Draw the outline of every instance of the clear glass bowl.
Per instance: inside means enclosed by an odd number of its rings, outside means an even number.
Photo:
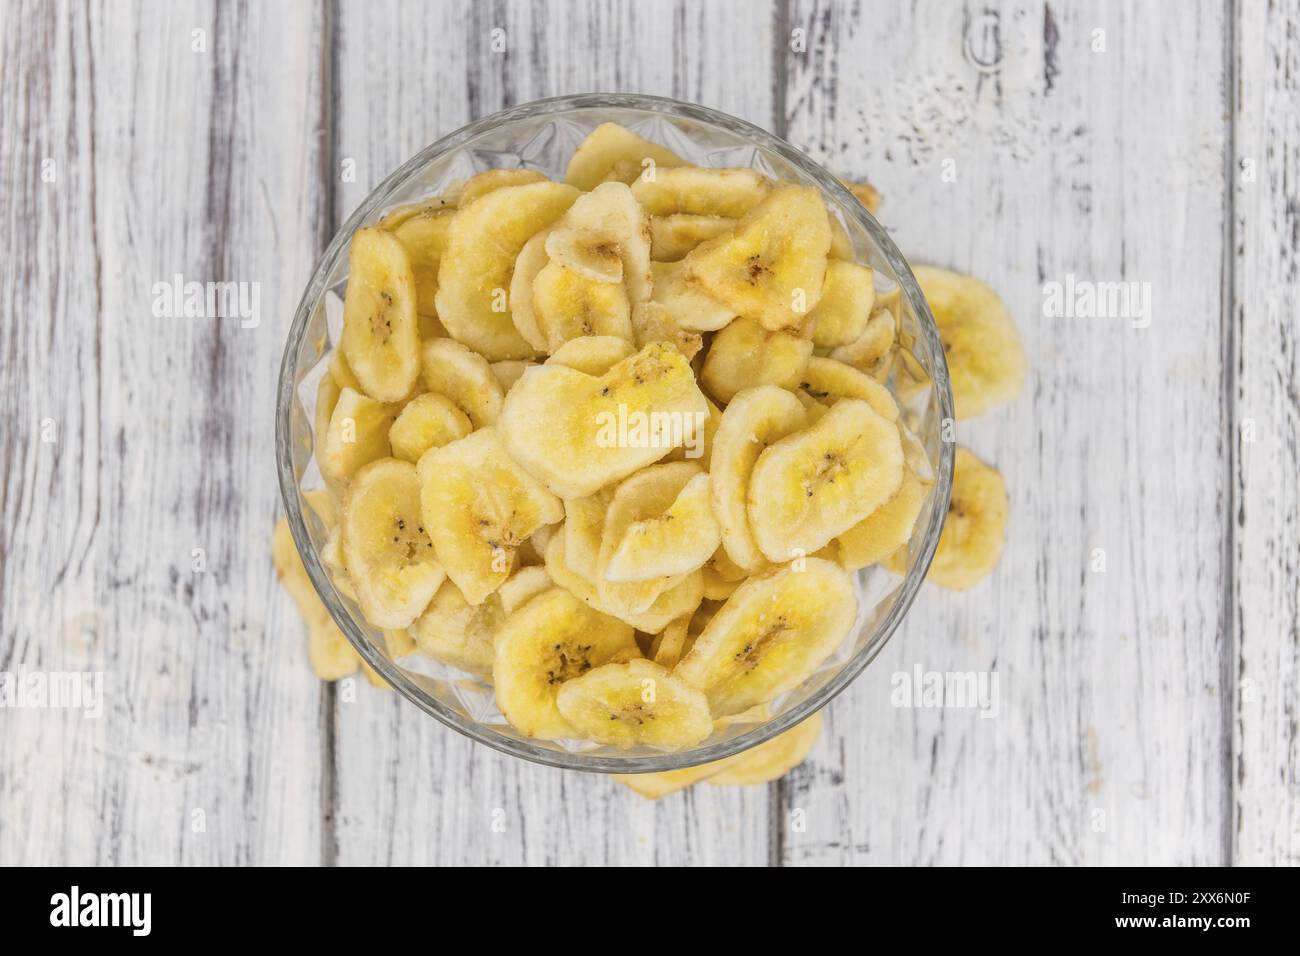
[[[296,312],[283,356],[277,395],[276,451],[279,482],[292,534],[314,586],[333,617],[366,662],[407,699],[448,726],[499,751],[560,768],[599,772],[664,771],[723,758],[761,743],[806,718],[844,689],[879,653],[910,606],[932,559],[949,502],[954,446],[940,439],[944,421],[954,417],[946,365],[936,326],[907,263],[885,231],[833,176],[792,146],[745,121],[695,105],[652,96],[596,94],[541,100],[494,114],[446,136],[411,158],[372,192],[337,233],[317,265]],[[316,391],[333,343],[339,342],[349,238],[356,229],[376,223],[389,209],[446,191],[448,186],[489,168],[527,167],[561,181],[570,155],[590,130],[605,121],[617,122],[702,167],[752,167],[773,178],[817,186],[848,233],[859,260],[876,269],[878,293],[901,286],[897,312],[899,350],[890,377],[905,423],[920,440],[936,477],[908,548],[908,572],[902,579],[876,566],[856,575],[861,606],[856,628],[822,667],[798,688],[771,702],[769,720],[725,726],[699,746],[682,751],[622,750],[583,742],[541,741],[519,735],[500,717],[489,685],[418,655],[390,659],[381,633],[367,623],[356,605],[338,592],[319,556],[327,534],[318,516],[303,504],[302,491],[324,486],[313,455],[312,425]]]

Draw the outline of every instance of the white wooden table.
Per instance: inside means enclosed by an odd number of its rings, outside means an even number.
[[[1297,298],[1300,294],[1300,18],[1297,2],[876,2],[593,0],[587,2],[51,3],[5,0],[0,18],[0,672],[104,671],[106,703],[101,720],[59,710],[0,710],[0,864],[475,863],[582,864],[1300,863],[1300,528]],[[978,274],[1001,292],[1017,317],[1034,370],[1023,395],[1009,410],[960,426],[959,439],[1001,466],[1012,494],[1010,541],[996,575],[966,595],[926,589],[885,653],[828,711],[827,730],[810,760],[778,785],[746,789],[700,787],[651,804],[601,778],[528,765],[471,744],[383,690],[323,686],[310,675],[299,623],[270,566],[267,542],[280,505],[273,473],[273,389],[289,318],[319,251],[371,186],[417,149],[473,118],[541,96],[594,90],[637,90],[701,102],[771,128],[845,176],[869,177],[886,195],[881,217],[908,255]],[[997,672],[1001,713],[891,707],[890,675],[914,669]],[[262,321],[154,318],[151,288],[173,278],[260,283]],[[1044,317],[1042,285],[1067,279],[1150,283],[1152,321]]]

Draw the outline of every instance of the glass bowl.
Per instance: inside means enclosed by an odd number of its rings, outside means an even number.
[[[545,765],[592,772],[645,772],[677,769],[726,757],[762,743],[811,715],[849,685],[881,650],[912,603],[934,553],[948,505],[954,447],[941,436],[954,414],[944,355],[935,323],[908,265],[881,225],[851,196],[839,180],[784,141],[745,121],[699,106],[653,96],[595,94],[540,100],[491,115],[444,137],[415,155],[369,194],[334,237],[316,267],[295,314],[283,356],[277,392],[276,452],[279,483],[292,534],[310,579],[334,619],[367,664],[403,696],[446,725],[497,750]],[[582,742],[537,740],[521,736],[503,720],[486,683],[416,654],[390,659],[382,634],[366,622],[358,607],[340,594],[320,558],[327,531],[315,512],[304,506],[303,491],[324,486],[313,455],[312,425],[317,385],[340,335],[349,238],[357,228],[374,224],[390,209],[443,192],[451,185],[486,169],[525,167],[562,181],[569,156],[590,130],[606,120],[623,125],[702,167],[752,167],[772,178],[817,186],[850,238],[858,260],[875,268],[879,296],[893,295],[896,305],[898,352],[888,377],[906,424],[917,437],[933,468],[935,479],[908,546],[908,571],[902,579],[875,565],[856,574],[861,608],[857,623],[840,648],[804,684],[771,702],[766,721],[726,725],[697,747],[671,752],[643,748],[624,750]]]

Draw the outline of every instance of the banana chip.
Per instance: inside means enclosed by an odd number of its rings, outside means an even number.
[[[1000,559],[1008,516],[1008,499],[1004,481],[1000,473],[963,447],[957,447],[954,463],[953,484],[948,514],[926,579],[943,587],[955,590],[967,590],[989,575]],[[907,562],[906,548],[901,548],[883,563],[896,573],[905,574]]]
[[[312,585],[295,546],[286,518],[281,518],[275,528],[272,539],[272,558],[278,577],[294,601],[308,628],[309,638],[309,661],[319,679],[333,681],[354,673],[360,662],[360,658],[330,615]]]
[[[978,416],[1015,398],[1023,386],[1028,364],[1017,331],[1001,299],[987,285],[972,277],[932,267],[918,266],[913,271],[937,323],[947,360],[957,418],[962,419]]]

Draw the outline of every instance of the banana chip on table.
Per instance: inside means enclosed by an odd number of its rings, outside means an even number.
[[[286,518],[282,517],[276,525],[272,539],[272,558],[279,579],[296,604],[309,632],[309,659],[314,672],[323,680],[336,680],[354,673],[359,665],[360,658],[330,615],[312,585],[294,543]]]
[[[916,266],[913,272],[934,316],[945,351],[952,388],[956,417],[962,419],[976,417],[1015,398],[1022,388],[1027,369],[1027,360],[1016,329],[1002,301],[993,290],[975,278],[935,267]]]
[[[958,447],[955,454],[952,492],[948,514],[926,579],[951,590],[967,590],[989,575],[1000,559],[1008,516],[1008,499],[1005,484],[1000,473],[963,447]],[[900,548],[883,564],[896,573],[905,573],[907,562],[906,548]]]

